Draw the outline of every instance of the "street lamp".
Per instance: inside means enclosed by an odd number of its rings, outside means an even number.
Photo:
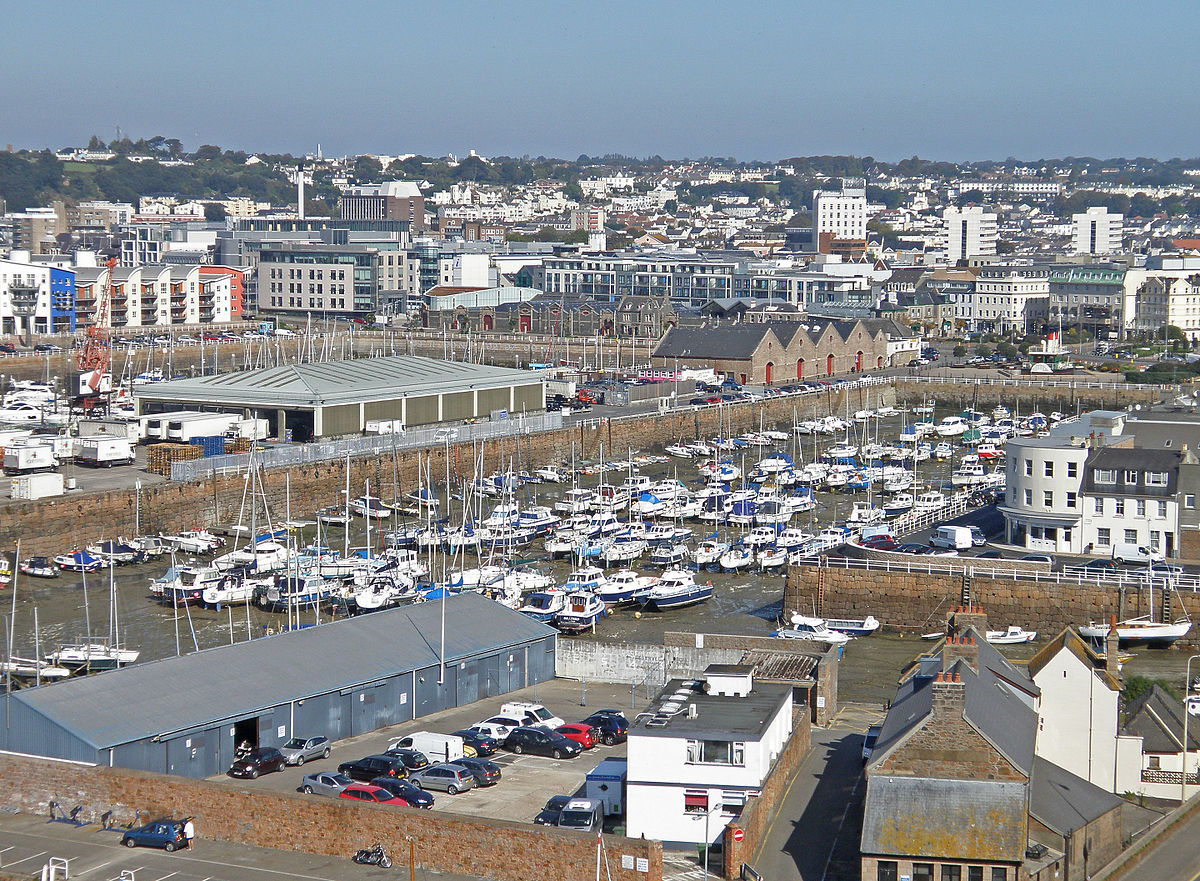
[[[1184,705],[1184,718],[1182,750],[1181,806],[1187,799],[1186,791],[1187,785],[1188,761],[1188,720],[1189,714],[1187,704],[1187,696],[1191,687],[1191,662],[1200,659],[1200,655],[1192,655],[1187,660],[1184,692],[1185,696]]]

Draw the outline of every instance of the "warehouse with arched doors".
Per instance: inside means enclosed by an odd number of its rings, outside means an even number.
[[[0,735],[1,747],[14,752],[199,778],[222,773],[231,765],[238,745],[279,746],[292,736],[324,735],[335,741],[553,679],[556,630],[476,594],[465,594],[388,610],[16,692],[9,697],[8,723]],[[442,614],[450,623],[443,643]]]

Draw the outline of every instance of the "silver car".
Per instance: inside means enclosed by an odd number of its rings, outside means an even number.
[[[476,782],[473,773],[468,768],[452,763],[443,763],[410,773],[409,781],[423,789],[432,789],[441,790],[451,795],[473,788]]]
[[[322,735],[308,738],[293,737],[279,748],[288,765],[303,765],[308,759],[328,758],[330,754],[330,745],[328,739]]]
[[[307,794],[315,794],[333,797],[337,797],[347,786],[354,782],[351,778],[343,774],[330,772],[321,772],[305,775],[302,780],[301,791]]]

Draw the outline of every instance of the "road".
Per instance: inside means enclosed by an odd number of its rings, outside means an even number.
[[[1157,881],[1197,881],[1200,877],[1200,848],[1197,844],[1200,839],[1200,811],[1193,811],[1192,815],[1154,844],[1151,853],[1125,873],[1118,871],[1113,878],[1153,879]]]

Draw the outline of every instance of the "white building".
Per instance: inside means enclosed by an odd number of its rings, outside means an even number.
[[[652,712],[638,717],[628,730],[627,835],[678,843],[714,842],[731,818],[738,816],[747,799],[756,795],[792,732],[792,692],[790,686],[754,683],[748,666],[710,665],[703,681],[671,680],[654,703]]]
[[[232,320],[233,295],[231,278],[226,274],[203,275],[200,266],[154,264],[114,269],[112,298],[109,304],[107,324],[113,329],[226,323]],[[108,267],[80,268],[76,272],[76,301],[77,323],[84,327],[94,322],[98,305],[109,280]]]
[[[951,264],[976,256],[991,256],[996,254],[997,234],[997,214],[985,212],[982,207],[973,206],[964,208],[948,207],[942,213],[945,229],[947,262]]]
[[[813,191],[813,213],[815,234],[832,233],[836,239],[857,240],[866,240],[867,206],[865,183],[862,179],[844,179],[841,191]]]
[[[973,291],[951,292],[955,321],[970,331],[987,330],[1006,334],[1014,331],[1023,333],[1033,329],[1048,317],[1049,309],[1051,268],[1047,266],[985,266],[980,269]]]
[[[1110,212],[1102,206],[1089,207],[1084,213],[1074,214],[1072,218],[1074,228],[1073,249],[1076,254],[1108,254],[1122,251],[1122,235],[1123,215]]]
[[[33,332],[38,333],[65,332],[73,329],[74,272],[42,262],[33,263],[28,251],[14,251],[9,259],[0,259],[0,334]],[[13,288],[20,291],[36,288],[33,313],[29,316],[18,315],[13,303]]]

